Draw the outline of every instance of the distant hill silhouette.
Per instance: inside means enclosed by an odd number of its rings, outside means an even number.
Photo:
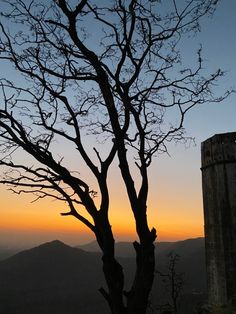
[[[164,255],[169,253],[173,251],[182,256],[191,254],[196,252],[200,250],[200,251],[204,250],[204,238],[200,237],[202,238],[197,238],[189,239],[181,241],[173,242],[157,242],[155,243],[156,247],[156,254]],[[116,255],[119,257],[133,257],[135,256],[135,252],[132,246],[132,242],[117,242],[116,245]],[[88,252],[101,252],[101,251],[97,243],[97,241],[93,241],[86,244],[77,246],[76,247],[84,250]]]
[[[183,290],[183,296],[181,300],[182,305],[180,314],[192,314],[197,305],[205,302],[206,298],[206,278],[205,255],[205,245],[204,238],[197,238],[195,239],[190,239],[182,241],[175,242],[171,242],[167,243],[165,242],[157,244],[156,252],[157,256],[157,269],[163,273],[167,273],[168,258],[168,254],[171,252],[179,255],[179,261],[177,265],[176,269],[178,273],[183,274],[184,283]],[[155,279],[153,291],[156,291],[156,297],[152,299],[154,303],[166,298],[166,293],[165,289],[160,288],[160,283]]]
[[[157,267],[163,269],[168,262],[168,253],[173,252],[179,255],[180,261],[178,267],[178,271],[185,274],[185,290],[192,291],[205,291],[206,289],[205,272],[206,274],[205,263],[205,247],[204,238],[198,238],[194,239],[190,239],[182,241],[175,242],[169,243],[165,243],[165,242],[157,244],[156,252],[157,254]]]
[[[97,252],[91,252],[92,247],[96,249],[93,243],[79,248],[73,248],[61,242],[56,240],[22,252],[0,262],[0,313],[5,314],[72,314],[76,313],[83,314],[106,314],[110,312],[105,301],[98,291],[101,286],[105,286],[102,272],[101,257],[101,253]],[[157,244],[157,261],[159,270],[166,271],[166,265],[168,262],[167,254],[171,251],[178,253],[181,257],[180,262],[178,267],[178,271],[185,272],[186,282],[184,293],[190,295],[187,299],[191,300],[192,296],[198,291],[205,292],[205,283],[204,240],[200,238],[172,243],[161,243]],[[128,289],[133,276],[135,260],[133,257],[131,243],[122,242],[117,244],[117,254],[124,268],[127,280],[126,284]],[[152,293],[154,301],[159,294],[156,282]],[[191,311],[182,313],[191,313]]]
[[[101,309],[101,313],[108,313],[105,302],[98,292],[98,288],[102,286],[103,278],[101,267],[100,254],[94,253],[89,253],[82,250],[70,247],[59,241],[54,241],[20,253],[8,259],[0,262],[0,313],[5,314],[50,314],[54,313],[61,314],[84,313],[88,314],[95,313],[97,308]]]
[[[20,249],[9,247],[4,246],[0,246],[0,261],[4,260],[5,259],[9,258],[9,257],[14,255],[20,251]]]
[[[116,248],[115,253],[116,251],[116,256],[121,257],[133,257],[135,256],[135,252],[131,242],[117,242],[116,244]],[[93,241],[88,243],[87,244],[76,246],[76,248],[80,248],[88,252],[101,252],[101,250],[99,246],[98,245],[97,241]]]

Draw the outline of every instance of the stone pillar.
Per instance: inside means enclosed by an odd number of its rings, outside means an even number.
[[[236,132],[232,133],[218,134],[210,138],[202,143],[202,178],[203,196],[205,229],[206,257],[207,268],[208,300],[210,306],[217,308],[225,307],[230,309],[228,313],[236,313],[236,219]]]

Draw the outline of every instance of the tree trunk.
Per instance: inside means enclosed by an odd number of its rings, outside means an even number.
[[[155,248],[151,240],[150,243],[144,244],[140,244],[134,241],[134,247],[136,251],[136,272],[134,282],[132,287],[130,291],[127,296],[127,304],[128,314],[145,314],[148,306],[149,296],[152,286],[154,277],[155,265]]]
[[[155,247],[153,241],[155,240],[156,234],[155,228],[151,231],[146,232],[141,243],[134,242],[134,246],[136,253],[136,269],[134,281],[130,291],[124,293],[124,276],[122,267],[115,258],[114,249],[114,240],[110,226],[107,221],[100,222],[99,229],[101,231],[96,234],[98,242],[103,252],[102,263],[103,261],[103,270],[108,290],[106,292],[102,287],[100,291],[108,303],[110,308],[111,314],[145,314],[148,306],[149,296],[152,286],[154,277],[155,265]],[[127,300],[124,300],[125,296]],[[143,230],[148,230],[147,228]]]
[[[100,288],[100,291],[106,299],[110,307],[111,314],[145,314],[148,306],[149,295],[152,287],[154,275],[155,265],[154,245],[151,243],[148,245],[142,245],[136,242],[135,241],[134,245],[136,252],[136,272],[134,282],[132,287],[130,291],[125,294],[127,298],[127,306],[124,305],[123,295],[124,295],[124,278],[122,266],[113,258],[108,257],[103,254],[103,269],[109,291],[108,293],[104,290]]]
[[[110,307],[111,313],[112,314],[127,314],[127,310],[124,304],[123,296],[124,282],[124,278],[122,266],[114,259],[116,258],[108,257],[104,255],[103,256],[103,270],[108,288],[110,293],[106,293],[103,289],[100,289],[100,291],[106,299]]]
[[[126,308],[125,308],[123,296],[124,284],[124,276],[122,267],[115,258],[115,253],[114,242],[113,234],[108,219],[107,215],[101,215],[97,217],[96,223],[97,227],[96,232],[96,237],[99,245],[103,253],[102,261],[103,263],[103,271],[107,286],[108,290],[107,292],[104,288],[99,289],[101,293],[108,303],[110,308],[111,314],[127,314]]]

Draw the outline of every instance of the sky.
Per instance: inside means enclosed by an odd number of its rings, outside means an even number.
[[[219,104],[206,104],[193,109],[188,115],[185,122],[185,127],[188,135],[195,137],[195,143],[187,147],[181,144],[177,145],[173,144],[169,146],[169,155],[160,155],[154,162],[150,171],[150,190],[148,206],[149,225],[156,228],[158,241],[175,241],[190,238],[204,236],[203,228],[204,224],[201,185],[201,142],[215,134],[236,131],[235,123],[236,111],[236,93],[231,96]],[[43,242],[58,239],[72,245],[84,243],[94,240],[94,236],[78,221],[72,217],[63,217],[59,214],[64,210],[61,205],[49,200],[32,203],[32,196],[28,195],[21,196],[13,194],[4,187],[0,186],[1,199],[0,216],[0,245],[27,247],[33,246]],[[202,44],[206,70],[210,72],[220,68],[227,72],[215,88],[218,95],[228,88],[236,88],[236,41],[235,37],[236,25],[236,0],[223,0],[212,18],[203,20],[201,33],[194,38],[189,38],[183,48],[186,62],[192,62],[193,55],[201,43]],[[120,178],[119,169],[113,167],[109,175],[111,202],[111,224],[117,241],[131,241],[136,240],[133,221],[124,188]]]

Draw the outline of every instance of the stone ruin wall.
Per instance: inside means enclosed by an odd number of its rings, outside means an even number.
[[[209,302],[212,305],[221,306],[227,304],[234,304],[236,300],[236,132],[232,133],[218,134],[202,143],[202,177],[203,195],[204,211],[205,229],[206,249],[207,275]]]

